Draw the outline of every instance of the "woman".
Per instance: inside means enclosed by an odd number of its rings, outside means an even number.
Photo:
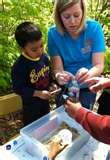
[[[86,13],[85,4],[83,0],[57,0],[54,4],[54,12],[55,26],[53,26],[49,29],[48,34],[48,51],[51,57],[53,70],[56,79],[60,85],[64,85],[68,82],[70,78],[70,74],[67,73],[69,72],[73,74],[80,85],[80,94],[79,98],[83,106],[90,109],[93,105],[95,101],[96,94],[90,92],[87,86],[87,85],[84,84],[86,79],[95,76],[101,76],[99,75],[103,72],[104,62],[103,53],[105,50],[105,44],[104,37],[101,26],[99,23],[93,20],[86,20]],[[68,72],[63,72],[66,71]]]
[[[103,115],[103,116],[90,111],[82,107],[80,103],[72,103],[71,101],[67,100],[65,104],[65,109],[69,115],[73,118],[75,118],[76,121],[81,124],[84,128],[85,129],[95,138],[100,141],[107,144],[110,144],[110,115]],[[86,79],[86,83],[88,83],[92,92],[95,92],[100,91],[98,90],[108,87],[106,88],[110,89],[110,79],[104,78],[95,77],[87,80]]]

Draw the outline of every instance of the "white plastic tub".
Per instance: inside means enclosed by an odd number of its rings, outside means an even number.
[[[77,130],[78,136],[74,139],[73,139],[71,144],[70,144],[62,151],[56,156],[55,160],[70,160],[74,155],[88,140],[90,136],[80,125],[67,115],[67,114],[64,110],[63,106],[59,107],[59,108],[43,117],[36,121],[25,127],[20,130],[21,135],[22,135],[25,142],[27,152],[34,156],[35,156],[40,160],[46,160],[46,156],[48,160],[48,152],[43,142],[47,137],[48,140],[48,137],[52,137],[62,123],[64,122],[70,126],[68,127],[74,128]]]

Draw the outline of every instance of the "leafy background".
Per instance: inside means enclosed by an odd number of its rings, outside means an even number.
[[[54,1],[50,0],[22,0],[24,1],[18,0],[1,0],[0,3],[0,95],[3,95],[11,92],[11,78],[10,73],[11,67],[18,56],[19,56],[20,52],[16,44],[14,37],[14,33],[16,26],[20,23],[24,21],[30,21],[34,22],[39,25],[43,33],[43,38],[45,46],[45,50],[46,48],[47,36],[47,32],[49,25],[50,27],[53,23],[53,13],[52,15],[53,5]],[[87,3],[87,16],[95,19],[101,22],[104,32],[106,38],[106,42],[107,50],[105,56],[105,68],[104,72],[110,72],[110,21],[110,2],[107,0],[88,0]]]

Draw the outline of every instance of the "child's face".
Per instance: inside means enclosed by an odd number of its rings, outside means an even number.
[[[43,51],[43,46],[42,39],[40,39],[40,40],[27,43],[27,44],[22,50],[25,54],[31,58],[39,58],[42,54],[44,50]]]

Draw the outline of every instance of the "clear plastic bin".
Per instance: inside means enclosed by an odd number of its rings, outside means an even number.
[[[44,143],[43,142],[50,137],[51,137],[55,134],[62,123],[66,123],[70,128],[74,128],[77,132],[78,136],[77,135],[75,139],[74,137],[71,144],[70,144],[66,147],[56,156],[55,160],[71,160],[71,159],[74,155],[88,140],[90,136],[77,122],[67,115],[68,114],[64,111],[64,107],[62,106],[48,114],[36,121],[25,127],[20,130],[20,134],[22,135],[25,142],[27,152],[34,156],[35,156],[40,160],[44,160],[47,156],[47,160],[48,160],[48,151]]]

